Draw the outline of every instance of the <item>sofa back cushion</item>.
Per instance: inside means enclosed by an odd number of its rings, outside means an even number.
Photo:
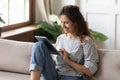
[[[120,50],[111,50],[103,49],[99,49],[98,52],[100,56],[100,57],[99,69],[95,76],[96,80],[120,80]]]
[[[29,69],[30,59],[32,47],[34,43],[28,42],[17,41],[2,39],[0,39],[0,70],[10,71],[14,72],[25,73],[29,73]]]

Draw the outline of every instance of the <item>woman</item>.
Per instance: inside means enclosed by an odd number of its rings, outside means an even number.
[[[59,51],[61,55],[57,55],[56,58],[55,65],[50,53],[51,53],[50,50],[43,40],[42,42],[42,40],[36,43],[33,48],[32,53],[30,68],[31,76],[31,80],[40,80],[41,74],[43,75],[46,80],[84,80],[84,76],[92,77],[93,75],[97,70],[98,56],[96,48],[94,43],[95,43],[93,38],[89,31],[86,23],[84,19],[77,6],[69,5],[68,6],[64,6],[60,13],[61,26],[64,33],[59,36],[57,38],[55,46],[58,51],[59,49]]]

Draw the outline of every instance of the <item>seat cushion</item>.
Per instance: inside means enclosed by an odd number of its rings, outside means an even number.
[[[0,71],[0,80],[30,80],[30,75],[28,74],[23,74],[11,72],[4,71]],[[43,76],[41,74],[41,76],[40,80],[45,80]]]
[[[111,50],[103,49],[99,49],[98,52],[100,56],[99,70],[98,71],[95,76],[97,80],[120,80],[120,50]]]
[[[10,72],[6,72],[0,71],[0,80],[30,80],[30,75],[24,74],[14,73]]]
[[[30,57],[31,55],[32,47],[34,43],[28,42],[17,41],[2,39],[0,39],[0,70],[10,71],[15,72],[23,73],[27,73],[29,74]]]

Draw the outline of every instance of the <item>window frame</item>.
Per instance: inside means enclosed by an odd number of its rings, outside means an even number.
[[[29,11],[29,21],[27,21],[15,24],[9,25],[2,27],[2,31],[6,31],[18,28],[26,26],[33,24],[35,24],[35,0],[29,0],[30,2],[29,1],[30,6]]]

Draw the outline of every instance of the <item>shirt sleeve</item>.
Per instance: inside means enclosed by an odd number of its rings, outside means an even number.
[[[91,38],[88,37],[86,41],[83,46],[84,60],[84,66],[88,68],[92,73],[93,74],[97,71],[98,67],[98,63],[99,59],[98,54],[96,47],[95,47],[93,42]]]

